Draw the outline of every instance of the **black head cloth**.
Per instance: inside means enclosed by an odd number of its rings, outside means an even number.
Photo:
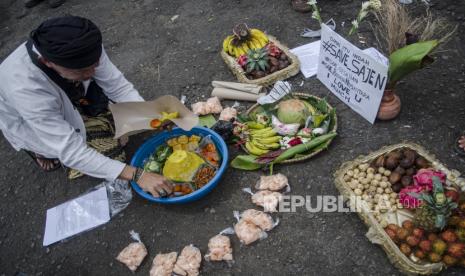
[[[102,36],[100,31],[96,25],[88,19],[75,16],[66,16],[49,19],[44,22],[36,29],[31,32],[30,36],[36,48],[42,56],[52,62],[69,69],[81,69],[95,64],[100,58],[102,51]]]

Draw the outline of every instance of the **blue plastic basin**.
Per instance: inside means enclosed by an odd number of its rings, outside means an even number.
[[[222,162],[213,179],[201,188],[187,195],[177,197],[165,198],[158,198],[154,197],[149,193],[143,191],[136,182],[132,181],[130,182],[134,190],[142,197],[150,201],[165,204],[183,204],[197,200],[208,194],[219,182],[227,167],[228,161],[228,149],[226,144],[222,138],[216,133],[208,128],[200,127],[195,127],[190,131],[185,131],[179,128],[174,128],[171,132],[166,131],[155,135],[148,139],[136,152],[131,161],[131,165],[135,167],[143,167],[143,163],[156,149],[160,145],[165,144],[168,139],[183,135],[191,136],[192,135],[196,135],[204,137],[210,135],[217,148],[218,151],[222,158]]]

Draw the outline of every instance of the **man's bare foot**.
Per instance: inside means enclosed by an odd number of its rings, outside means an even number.
[[[25,150],[25,151],[36,163],[41,169],[47,172],[49,172],[57,169],[62,166],[58,159],[48,158],[45,157],[39,154],[29,151]]]
[[[51,171],[55,169],[60,166],[60,163],[58,159],[48,159],[40,157],[36,153],[36,157],[37,163],[44,171]]]
[[[465,135],[463,136],[461,136],[458,141],[458,145],[464,152],[465,154]]]

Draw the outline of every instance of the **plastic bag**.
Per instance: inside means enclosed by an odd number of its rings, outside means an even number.
[[[136,271],[139,266],[147,255],[147,250],[145,246],[142,242],[138,233],[134,232],[134,230],[130,231],[131,238],[135,240],[136,242],[131,243],[120,252],[116,259],[127,266],[132,272]]]
[[[218,97],[213,97],[206,100],[208,101],[205,102],[198,102],[191,105],[193,113],[197,114],[198,115],[217,114],[222,112],[223,108]]]
[[[199,145],[199,151],[198,153],[207,163],[216,168],[218,168],[220,163],[221,159],[215,144],[212,139],[210,135],[206,135],[208,136],[203,137]]]
[[[277,219],[275,223],[272,218],[267,214],[264,213],[264,212],[252,209],[249,209],[240,214],[238,210],[233,212],[233,213],[238,222],[234,226],[234,232],[243,244],[248,245],[258,240],[264,239],[268,236],[266,232],[271,230],[279,224],[279,219]],[[224,230],[231,232],[230,228]]]
[[[288,180],[288,178],[284,175],[280,173],[277,174],[268,176],[261,176],[255,187],[258,190],[262,190],[277,191],[281,190],[286,187],[286,191],[284,192],[290,192],[290,186]]]
[[[258,206],[260,206],[264,208],[264,212],[277,212],[277,207],[279,203],[282,199],[282,193],[266,190],[261,190],[255,193],[252,192],[250,188],[244,188],[243,191],[250,194],[252,197],[252,202]]]
[[[279,120],[276,116],[272,115],[272,126],[274,131],[279,134],[285,136],[292,136],[296,134],[298,132],[300,125],[296,123],[294,124],[285,124],[279,121]]]
[[[113,217],[120,212],[126,208],[130,203],[132,199],[132,191],[128,181],[117,179],[113,181],[106,181],[100,184],[105,186],[107,190],[108,197],[110,210],[110,216]]]
[[[150,276],[171,276],[174,268],[175,263],[177,259],[177,252],[169,252],[171,253],[161,254],[157,254],[153,260],[151,269],[149,273]]]
[[[201,263],[202,258],[200,250],[196,247],[192,245],[185,246],[181,252],[174,266],[173,272],[179,275],[194,276],[199,275],[199,270]]]
[[[205,260],[210,261],[225,261],[229,264],[233,261],[233,257],[232,253],[233,251],[231,245],[230,238],[225,235],[228,234],[234,234],[234,230],[232,232],[228,229],[222,231],[217,235],[216,235],[210,239],[208,244],[209,252],[204,256]]]

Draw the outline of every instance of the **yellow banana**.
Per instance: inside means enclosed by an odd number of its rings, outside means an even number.
[[[249,128],[250,129],[255,129],[259,130],[260,129],[264,129],[265,127],[265,125],[252,121],[248,121],[250,122],[245,122],[245,123]]]
[[[253,138],[255,139],[259,142],[263,144],[267,144],[276,143],[280,141],[281,139],[281,137],[279,136],[271,136],[273,137],[261,138]]]
[[[276,132],[272,130],[271,131],[255,134],[251,134],[252,138],[255,139],[269,138],[270,137],[276,136]]]
[[[259,156],[267,153],[270,150],[264,150],[256,147],[250,142],[246,142],[245,146],[246,148],[251,154]]]
[[[265,144],[261,143],[254,139],[251,140],[252,145],[260,149],[265,150],[270,150],[279,148],[281,146],[277,143]]]
[[[272,128],[270,127],[265,127],[267,128],[257,129],[251,129],[250,132],[252,134],[257,134],[264,133],[272,131]]]
[[[261,30],[257,29],[251,29],[250,32],[251,36],[256,38],[260,41],[263,41],[263,43],[267,44],[269,40],[268,38]]]
[[[233,38],[233,37],[234,36],[230,35],[226,37],[223,42],[223,50],[227,53],[229,53],[228,48],[229,50],[230,43]]]
[[[250,50],[250,49],[245,41],[241,46],[243,50],[244,50],[247,55],[248,53]]]
[[[254,41],[253,42],[252,38],[249,38],[248,42],[247,40],[247,44],[249,48],[249,49],[253,50],[258,49],[256,48],[260,45],[256,45]]]
[[[262,48],[267,44],[263,42],[265,41],[259,39],[255,37],[251,37],[250,40],[253,41],[253,42],[256,47],[256,49],[258,49]]]
[[[240,47],[236,47],[236,56],[235,56],[236,58],[240,56],[245,54],[244,50]]]

